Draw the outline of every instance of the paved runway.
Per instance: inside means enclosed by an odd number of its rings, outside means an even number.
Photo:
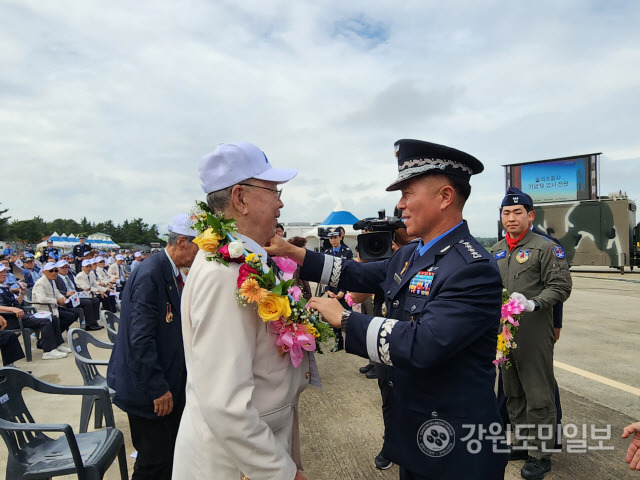
[[[570,443],[566,437],[562,452],[553,456],[553,471],[544,478],[550,480],[581,480],[640,479],[640,472],[631,472],[623,461],[628,441],[620,439],[622,427],[640,419],[640,276],[635,273],[622,276],[612,271],[597,272],[573,271],[574,291],[566,303],[564,326],[560,340],[556,347],[556,377],[560,386],[564,416],[563,422],[569,434],[577,433]],[[340,352],[317,356],[323,383],[323,389],[309,387],[301,398],[301,421],[304,463],[309,480],[362,479],[397,479],[397,466],[383,473],[373,468],[373,458],[381,448],[382,430],[379,393],[376,381],[367,379],[356,371],[366,360]],[[50,382],[62,384],[77,384],[82,380],[72,358],[55,361],[41,361],[41,352],[35,352],[35,362],[20,362],[19,367],[33,370],[34,374]],[[77,431],[80,407],[79,399],[69,400],[65,397],[50,398],[45,401],[35,401],[31,406],[37,421],[69,422]],[[128,454],[132,453],[126,416],[115,407],[117,426],[125,432]],[[510,463],[504,479],[519,479],[520,462]],[[0,449],[0,473],[5,471],[7,450],[3,445]],[[592,438],[592,427],[604,437],[600,444],[606,450],[594,450],[600,440]],[[579,449],[581,440],[586,440],[586,453],[570,453],[566,448]],[[105,478],[118,479],[117,469],[114,465]],[[106,339],[104,329],[98,336]],[[134,462],[130,458],[130,475]],[[581,434],[585,424],[586,435]]]

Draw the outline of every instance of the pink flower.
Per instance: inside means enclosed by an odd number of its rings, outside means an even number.
[[[296,323],[283,324],[281,320],[277,320],[269,323],[268,328],[270,333],[279,334],[276,344],[280,349],[281,353],[289,353],[292,364],[296,369],[303,360],[303,350],[310,351],[314,351],[316,347],[315,337],[307,331],[304,325]]]
[[[504,337],[505,342],[508,342],[512,340],[513,338],[513,336],[511,332],[507,326],[505,325],[503,328],[502,333],[503,339]]]
[[[347,303],[349,307],[352,307],[355,303],[352,298],[351,295],[350,291],[349,293],[346,294],[344,298]]]
[[[277,257],[272,257],[277,266],[280,268],[283,273],[282,277],[285,280],[289,280],[293,278],[293,274],[297,267],[297,263],[293,260],[287,257],[283,257],[275,256]]]
[[[288,293],[293,299],[296,303],[301,297],[302,293],[301,289],[297,286],[293,286],[288,289]]]
[[[237,282],[237,287],[240,288],[244,282],[246,278],[250,276],[252,274],[257,274],[258,272],[246,263],[243,263],[240,267]]]

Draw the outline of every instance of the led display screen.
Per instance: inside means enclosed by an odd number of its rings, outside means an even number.
[[[532,197],[534,204],[539,203],[585,200],[590,199],[595,191],[590,182],[591,157],[584,157],[580,158],[570,158],[508,166],[510,181],[510,185],[517,187]]]

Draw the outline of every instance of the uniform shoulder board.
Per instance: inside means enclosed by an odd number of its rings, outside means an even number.
[[[455,248],[459,251],[461,255],[468,263],[472,263],[478,261],[485,261],[490,258],[489,253],[484,247],[475,241],[468,238],[460,240],[456,245],[455,243]]]

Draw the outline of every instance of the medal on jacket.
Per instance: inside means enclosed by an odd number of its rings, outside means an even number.
[[[409,287],[409,292],[413,294],[425,296],[429,295],[431,285],[435,274],[431,271],[420,271],[411,279]]]
[[[171,305],[168,303],[167,302],[166,309],[166,317],[165,319],[167,323],[171,323],[173,320],[173,314],[171,310]]]

